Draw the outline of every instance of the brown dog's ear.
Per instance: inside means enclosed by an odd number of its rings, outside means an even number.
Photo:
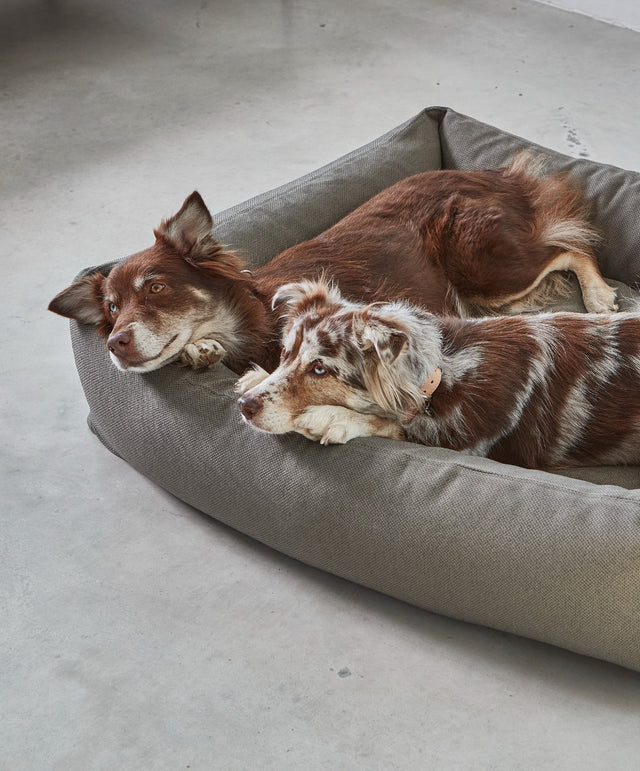
[[[86,324],[101,324],[104,320],[104,315],[102,307],[102,283],[105,277],[101,272],[84,277],[55,296],[48,306],[49,310],[62,316],[73,319]]]
[[[374,351],[380,361],[387,366],[392,365],[402,353],[407,350],[409,343],[409,338],[406,330],[397,322],[371,313],[367,310],[355,315],[353,324],[354,334],[362,351]]]
[[[234,279],[247,278],[240,275],[244,264],[242,258],[216,240],[211,233],[213,222],[211,215],[199,193],[195,190],[184,202],[180,210],[172,217],[163,221],[154,232],[157,238],[168,242],[182,257],[187,262],[197,268],[211,272],[218,277],[223,276]]]
[[[214,256],[224,252],[222,245],[217,242],[211,234],[213,220],[209,211],[199,193],[195,190],[184,202],[181,208],[174,216],[162,221],[160,225],[154,232],[157,239],[163,239],[168,242],[186,259],[193,264],[203,260],[209,260]]]
[[[283,285],[276,291],[272,299],[272,308],[274,309],[278,306],[283,306],[287,316],[327,306],[338,305],[344,305],[346,302],[336,287],[324,279],[317,280],[305,280],[298,282],[294,282]]]
[[[199,193],[195,190],[184,202],[180,210],[170,218],[162,221],[160,225],[154,232],[157,237],[162,237],[169,241],[181,252],[190,252],[197,243],[210,236],[213,220],[209,211]]]

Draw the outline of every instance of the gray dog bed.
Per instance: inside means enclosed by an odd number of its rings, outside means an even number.
[[[110,365],[104,343],[93,327],[72,323],[72,337],[78,370],[90,408],[89,425],[108,448],[158,484],[192,506],[290,556],[434,612],[530,637],[640,670],[640,468],[572,469],[571,476],[526,470],[450,451],[373,438],[356,440],[345,446],[322,447],[296,435],[268,437],[242,424],[234,391],[235,375],[222,365],[199,373],[172,365],[147,375],[123,374]],[[259,265],[294,243],[313,237],[380,190],[413,173],[436,168],[478,168],[505,165],[516,151],[526,147],[546,153],[551,170],[567,169],[579,179],[593,205],[594,219],[605,235],[598,255],[604,275],[622,287],[623,298],[632,298],[640,273],[640,174],[557,154],[447,109],[431,108],[370,144],[309,175],[215,216],[217,237]]]

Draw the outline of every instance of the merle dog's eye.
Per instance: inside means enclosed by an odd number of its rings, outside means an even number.
[[[165,285],[161,283],[157,282],[150,285],[150,292],[156,294],[161,292],[165,287]]]
[[[109,306],[109,311],[111,314],[115,314],[116,313],[118,309],[116,304],[114,302],[110,302],[108,308]]]
[[[326,375],[327,371],[321,362],[318,360],[312,364],[311,369],[314,375],[320,377]]]

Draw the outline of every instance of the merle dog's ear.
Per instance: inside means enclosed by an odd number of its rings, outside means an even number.
[[[366,310],[354,316],[353,331],[361,351],[373,351],[380,361],[387,366],[393,364],[400,355],[406,351],[409,345],[409,337],[407,331],[397,321],[374,314]]]
[[[338,289],[324,279],[318,280],[305,280],[298,282],[294,282],[283,285],[276,291],[272,299],[272,309],[281,305],[285,315],[291,315],[327,306],[340,305],[345,302]]]
[[[62,316],[73,319],[86,324],[100,324],[105,320],[102,305],[102,286],[105,276],[101,273],[95,273],[79,280],[55,296],[48,306],[49,310]]]

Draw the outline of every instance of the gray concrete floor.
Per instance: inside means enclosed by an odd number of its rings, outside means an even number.
[[[637,769],[640,750],[640,675],[545,645],[438,617],[298,564],[224,527],[182,504],[106,451],[85,427],[86,404],[75,372],[66,323],[45,311],[47,302],[79,269],[150,245],[153,227],[197,187],[214,212],[293,178],[370,140],[431,104],[446,105],[558,150],[640,170],[640,35],[524,0],[261,0],[165,0],[151,3],[12,0],[0,5],[2,254],[2,528],[0,563],[0,768],[8,769]]]

